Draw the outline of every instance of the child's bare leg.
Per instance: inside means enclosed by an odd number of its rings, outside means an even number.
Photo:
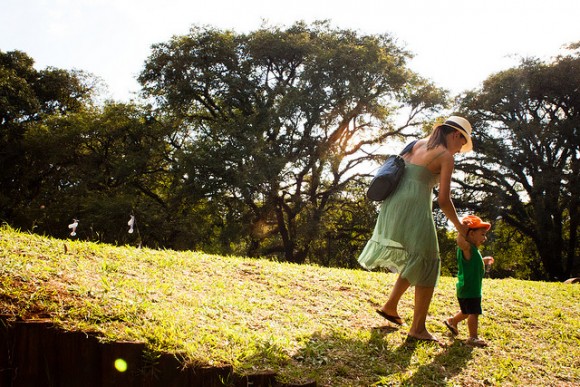
[[[478,314],[470,314],[467,320],[467,323],[469,331],[469,339],[467,340],[467,344],[479,347],[487,347],[488,345],[486,342],[478,337]]]
[[[467,323],[469,334],[469,336],[473,338],[477,338],[478,336],[478,315],[476,314],[469,314],[467,318]]]
[[[448,319],[447,318],[447,323],[454,329],[453,333],[456,334],[458,333],[458,324],[468,318],[469,315],[465,314],[460,311],[454,316]]]
[[[457,335],[459,333],[458,329],[458,325],[461,321],[465,320],[468,316],[469,315],[464,314],[460,311],[454,316],[444,321],[445,325],[449,328],[453,335]]]

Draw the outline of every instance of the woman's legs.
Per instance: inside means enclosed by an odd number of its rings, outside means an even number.
[[[415,300],[413,321],[409,332],[409,336],[420,339],[431,340],[436,340],[436,338],[428,332],[425,325],[429,307],[434,291],[434,287],[415,286]]]
[[[415,300],[413,321],[408,334],[414,338],[430,340],[435,340],[437,339],[428,332],[425,325],[429,307],[434,291],[434,287],[415,286]],[[386,313],[392,316],[399,316],[398,311],[398,304],[402,296],[409,287],[410,285],[408,280],[399,276],[396,281],[387,301],[381,310]]]
[[[381,310],[389,315],[398,317],[398,304],[404,292],[408,289],[410,285],[409,281],[399,276],[397,279],[386,303]]]

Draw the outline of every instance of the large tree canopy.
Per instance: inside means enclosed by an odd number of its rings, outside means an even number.
[[[476,124],[475,135],[475,153],[459,166],[471,178],[462,182],[463,187],[473,193],[466,204],[479,211],[486,211],[488,216],[499,216],[507,223],[531,238],[537,247],[543,268],[550,279],[561,279],[571,274],[578,254],[579,201],[580,195],[580,55],[573,53],[548,63],[533,59],[524,60],[520,66],[491,76],[484,82],[482,89],[468,94],[463,101],[464,108]]]
[[[50,68],[39,71],[33,68],[34,60],[21,51],[0,52],[0,166],[0,215],[2,219],[10,219],[14,210],[26,205],[38,192],[38,177],[35,169],[30,163],[30,158],[24,142],[28,128],[49,116],[64,115],[74,112],[82,111],[90,102],[92,93],[91,77],[82,72]]]
[[[101,85],[96,78],[81,71],[70,71],[54,68],[35,70],[33,58],[20,51],[0,52],[0,179],[0,220],[22,229],[60,237],[71,237],[67,225],[75,218],[81,218],[77,236],[81,238],[113,243],[123,242],[177,248],[206,248],[213,244],[211,222],[212,207],[173,199],[173,191],[180,191],[181,178],[171,171],[174,138],[166,131],[172,128],[152,115],[150,107],[106,102],[101,108],[92,100]],[[128,235],[127,222],[131,214],[137,218],[137,232]]]
[[[354,31],[333,29],[324,21],[308,26],[300,22],[285,30],[267,27],[246,35],[206,28],[193,28],[189,35],[174,37],[170,42],[156,45],[140,77],[146,97],[154,97],[162,112],[174,118],[180,130],[176,143],[176,155],[184,180],[185,194],[206,197],[223,203],[226,214],[247,226],[248,255],[276,255],[291,262],[304,262],[320,234],[325,215],[334,207],[346,212],[345,202],[355,202],[346,193],[346,188],[360,182],[361,171],[356,168],[371,157],[363,151],[382,142],[390,136],[400,135],[405,129],[418,123],[423,114],[441,105],[444,94],[409,70],[406,64],[409,54],[395,44],[390,36],[362,35]],[[409,115],[404,124],[395,125],[394,117],[401,112],[402,107]]]
[[[370,160],[382,158],[376,151],[392,137],[403,137],[441,107],[445,94],[406,68],[408,53],[396,46],[389,36],[369,36],[350,31],[331,29],[326,22],[309,26],[299,23],[286,30],[267,27],[245,35],[205,28],[194,28],[189,35],[155,46],[140,79],[154,107],[107,102],[100,108],[91,103],[91,87],[82,73],[56,69],[34,70],[32,59],[20,52],[0,53],[0,219],[17,227],[61,237],[69,236],[68,223],[75,217],[80,217],[79,238],[181,249],[197,249],[224,254],[267,255],[294,262],[314,262],[325,265],[353,266],[376,218],[376,206],[364,199]],[[578,112],[579,56],[574,53],[547,63],[526,59],[520,66],[489,77],[482,88],[463,97],[463,113],[474,122],[475,151],[457,164],[467,177],[461,180],[463,204],[491,219],[504,218],[490,247],[502,255],[525,254],[519,265],[503,265],[504,275],[515,269],[532,279],[563,278],[578,271],[579,123]],[[137,216],[137,232],[129,235],[126,225],[130,214]]]

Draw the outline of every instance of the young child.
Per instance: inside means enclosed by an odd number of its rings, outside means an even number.
[[[493,257],[483,257],[478,249],[487,239],[486,235],[492,224],[482,221],[479,217],[472,215],[468,215],[461,221],[469,227],[466,236],[458,235],[457,240],[457,253],[458,271],[456,288],[458,301],[460,306],[460,312],[443,322],[454,335],[458,334],[458,324],[462,321],[466,319],[469,333],[469,338],[467,344],[479,347],[484,347],[488,345],[486,342],[478,337],[478,317],[482,312],[481,302],[482,294],[482,282],[485,272],[485,265],[491,265],[494,261]]]

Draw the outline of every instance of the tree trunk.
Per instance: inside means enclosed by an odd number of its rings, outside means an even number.
[[[577,231],[579,226],[578,211],[578,200],[572,199],[572,204],[569,210],[570,215],[569,238],[568,243],[566,264],[564,272],[566,279],[572,277],[572,273],[574,269],[575,260],[576,256],[577,244]]]
[[[564,274],[562,266],[562,254],[561,245],[553,235],[548,235],[543,239],[541,244],[537,245],[538,251],[543,264],[548,276],[549,280],[555,280],[559,281],[563,280]],[[551,231],[549,234],[553,234]]]
[[[284,213],[284,206],[282,198],[278,197],[277,200],[276,212],[276,216],[278,231],[282,241],[285,259],[286,261],[290,262],[294,262],[294,240],[290,234],[290,224],[287,225],[285,220]],[[291,221],[290,216],[288,216],[288,223],[292,222]]]
[[[252,238],[250,242],[246,253],[248,257],[257,257],[258,255],[258,251],[260,244],[261,243],[257,240],[253,238]]]

